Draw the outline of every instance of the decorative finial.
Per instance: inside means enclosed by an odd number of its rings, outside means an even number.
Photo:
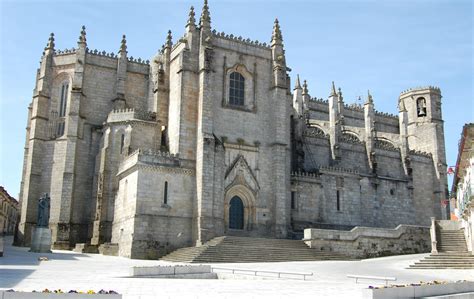
[[[373,99],[372,95],[371,95],[369,90],[368,89],[368,93],[367,102],[365,103],[373,104]]]
[[[171,49],[173,44],[172,41],[172,34],[171,30],[168,30],[168,32],[166,42],[166,46],[164,47],[169,48]]]
[[[331,95],[329,96],[337,96],[335,85],[334,81],[332,81]]]
[[[308,93],[308,89],[307,82],[305,79],[303,85],[303,90],[302,94],[305,95],[309,94]]]
[[[190,8],[189,15],[188,19],[187,26],[193,25],[194,27],[195,23],[195,15],[194,8],[192,5]]]
[[[126,37],[125,33],[122,37],[120,49],[120,52],[126,52],[127,48],[126,41]]]
[[[55,45],[54,40],[54,33],[50,33],[50,34],[47,45],[45,48],[45,51],[49,49],[50,50],[54,50]]]
[[[200,19],[200,24],[201,28],[211,29],[210,28],[211,19],[209,10],[208,1],[206,0],[204,0],[204,4],[202,12]]]
[[[276,18],[274,22],[273,30],[272,35],[272,44],[276,44],[277,43],[281,44],[282,40],[282,34],[280,28],[279,22],[277,18]]]
[[[340,87],[338,89],[338,96],[340,101],[342,101],[343,100],[342,91]]]
[[[79,39],[78,42],[80,44],[86,44],[86,33],[85,29],[86,29],[84,25],[83,25],[81,29],[82,29],[80,33]]]
[[[297,78],[296,81],[294,90],[295,89],[301,89],[299,74],[297,74]]]

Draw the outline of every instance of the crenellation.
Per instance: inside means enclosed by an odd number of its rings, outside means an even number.
[[[257,40],[252,40],[248,38],[246,39],[241,36],[236,37],[232,34],[227,34],[224,32],[218,32],[214,29],[212,32],[215,37],[237,42],[248,45],[259,47],[266,49],[270,49],[270,46],[265,43],[266,42],[262,43]]]

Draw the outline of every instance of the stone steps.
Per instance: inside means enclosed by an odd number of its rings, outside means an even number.
[[[179,249],[163,257],[162,260],[180,262],[205,263],[228,263],[265,262],[302,261],[329,260],[349,260],[352,259],[343,255],[331,252],[318,251],[310,248],[302,241],[297,240],[244,237],[225,236],[212,239],[200,247],[192,247]]]
[[[462,230],[440,230],[437,234],[437,248],[438,252],[437,254],[433,254],[409,266],[410,269],[474,269],[474,255],[467,251],[467,245],[464,238],[464,234]]]

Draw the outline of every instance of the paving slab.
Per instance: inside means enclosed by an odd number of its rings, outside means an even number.
[[[454,281],[459,280],[474,280],[474,270],[443,270],[405,269],[410,265],[429,254],[421,254],[397,256],[369,259],[358,261],[322,261],[300,262],[214,264],[219,267],[289,272],[313,272],[314,276],[308,281],[289,279],[261,279],[257,280],[247,279],[177,279],[133,278],[129,276],[131,267],[140,266],[171,265],[175,263],[161,261],[139,260],[96,254],[82,254],[70,251],[55,250],[51,253],[36,253],[28,252],[28,248],[11,247],[11,239],[6,238],[4,256],[0,258],[0,289],[11,289],[27,291],[48,289],[77,290],[114,290],[122,294],[124,299],[137,298],[141,299],[150,298],[279,298],[362,298],[362,290],[370,285],[377,286],[384,285],[383,281],[366,281],[355,283],[355,279],[347,278],[348,274],[375,276],[389,276],[397,278],[397,284],[436,280]],[[48,261],[39,261],[39,257],[46,257]]]

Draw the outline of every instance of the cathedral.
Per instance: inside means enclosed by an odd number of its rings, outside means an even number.
[[[42,56],[31,103],[29,107],[20,197],[22,209],[17,242],[25,246],[30,245],[32,229],[36,223],[38,199],[46,192],[51,196],[50,226],[54,249],[70,249],[80,243],[115,247],[119,255],[132,258],[157,258],[180,247],[199,246],[217,236],[230,235],[275,238],[297,238],[304,228],[347,229],[356,226],[385,227],[392,228],[400,224],[429,225],[431,216],[439,219],[444,216],[441,205],[447,193],[446,165],[440,89],[435,87],[414,88],[401,92],[398,102],[399,116],[378,112],[370,92],[362,104],[345,105],[342,91],[328,80],[328,97],[324,99],[311,97],[307,82],[298,78],[291,85],[280,25],[275,19],[270,44],[213,31],[208,4],[205,0],[198,23],[191,6],[183,37],[174,43],[170,31],[164,45],[150,61],[129,57],[125,34],[117,54],[88,48],[85,27],[81,31],[75,49],[56,50],[52,33]]]

